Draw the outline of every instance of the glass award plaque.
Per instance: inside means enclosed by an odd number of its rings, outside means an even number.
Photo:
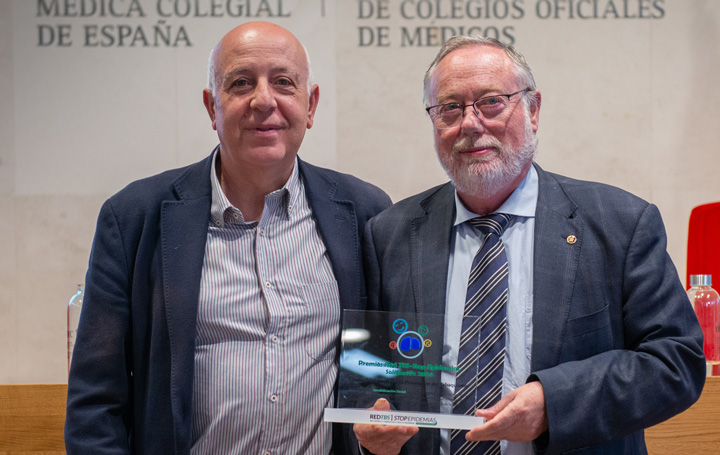
[[[325,408],[324,420],[328,422],[379,424],[458,429],[470,429],[484,423],[485,419],[471,415],[453,413],[452,402],[456,389],[473,394],[478,390],[476,384],[458,382],[457,352],[446,352],[445,316],[436,314],[403,313],[372,311],[343,310],[342,341],[338,382],[337,408]],[[392,411],[378,411],[370,409],[379,398],[388,399]],[[462,374],[477,381],[477,362],[461,367],[471,369],[475,374]],[[479,339],[479,320],[476,331],[470,338]]]

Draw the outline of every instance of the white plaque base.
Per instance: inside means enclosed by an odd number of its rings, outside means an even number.
[[[430,428],[437,428],[469,430],[485,423],[485,419],[481,417],[462,415],[435,413],[395,411],[380,411],[364,409],[346,408],[326,408],[324,414],[324,421],[328,422],[345,423],[378,424],[401,426],[414,426]]]

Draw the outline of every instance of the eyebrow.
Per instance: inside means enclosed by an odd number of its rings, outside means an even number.
[[[233,79],[237,76],[244,73],[250,72],[249,68],[244,67],[240,67],[232,70],[231,71],[224,74],[222,80],[223,83],[222,86],[226,86],[225,85],[229,80]]]
[[[254,73],[254,70],[250,67],[245,66],[241,67],[238,67],[231,70],[223,75],[223,82],[222,86],[224,86],[228,81],[233,79],[239,75],[250,73]],[[293,78],[294,80],[299,81],[299,73],[289,67],[280,67],[272,69],[271,75],[280,74],[287,74]]]
[[[488,97],[496,96],[502,94],[502,89],[495,87],[491,88],[480,90],[481,95],[477,96],[473,95],[474,101],[476,101]],[[453,100],[457,100],[463,96],[456,92],[452,92],[436,98],[436,101],[440,104],[461,103],[458,101],[451,101]]]

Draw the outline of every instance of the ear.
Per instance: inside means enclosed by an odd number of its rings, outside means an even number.
[[[309,106],[307,124],[307,128],[309,129],[313,126],[315,112],[317,108],[319,100],[319,87],[317,84],[312,87],[310,94],[309,101]]]
[[[216,121],[216,113],[215,100],[210,89],[203,89],[203,102],[211,120],[213,130],[217,130]]]
[[[535,91],[532,95],[536,100],[535,106],[530,110],[530,120],[533,132],[537,132],[539,124],[539,115],[541,104],[541,94],[539,91]]]

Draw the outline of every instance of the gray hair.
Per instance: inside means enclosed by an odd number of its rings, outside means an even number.
[[[216,76],[217,66],[216,55],[220,46],[219,42],[211,51],[208,59],[207,68],[207,87],[211,92],[213,96],[215,96],[216,86]],[[307,85],[308,93],[310,94],[312,90],[312,86],[314,85],[314,78],[312,70],[310,57],[306,47],[300,43],[306,55],[308,72],[307,77]]]
[[[496,39],[474,35],[459,35],[451,38],[445,42],[426,72],[424,78],[424,85],[423,102],[427,108],[430,104],[430,82],[439,63],[450,53],[461,48],[473,45],[487,45],[502,49],[515,65],[515,75],[523,88],[530,88],[532,92],[536,90],[536,86],[531,69],[524,56],[516,50],[513,46],[505,44]],[[527,107],[531,109],[537,107],[538,100],[536,96],[527,97],[525,92],[522,98],[526,100]]]

